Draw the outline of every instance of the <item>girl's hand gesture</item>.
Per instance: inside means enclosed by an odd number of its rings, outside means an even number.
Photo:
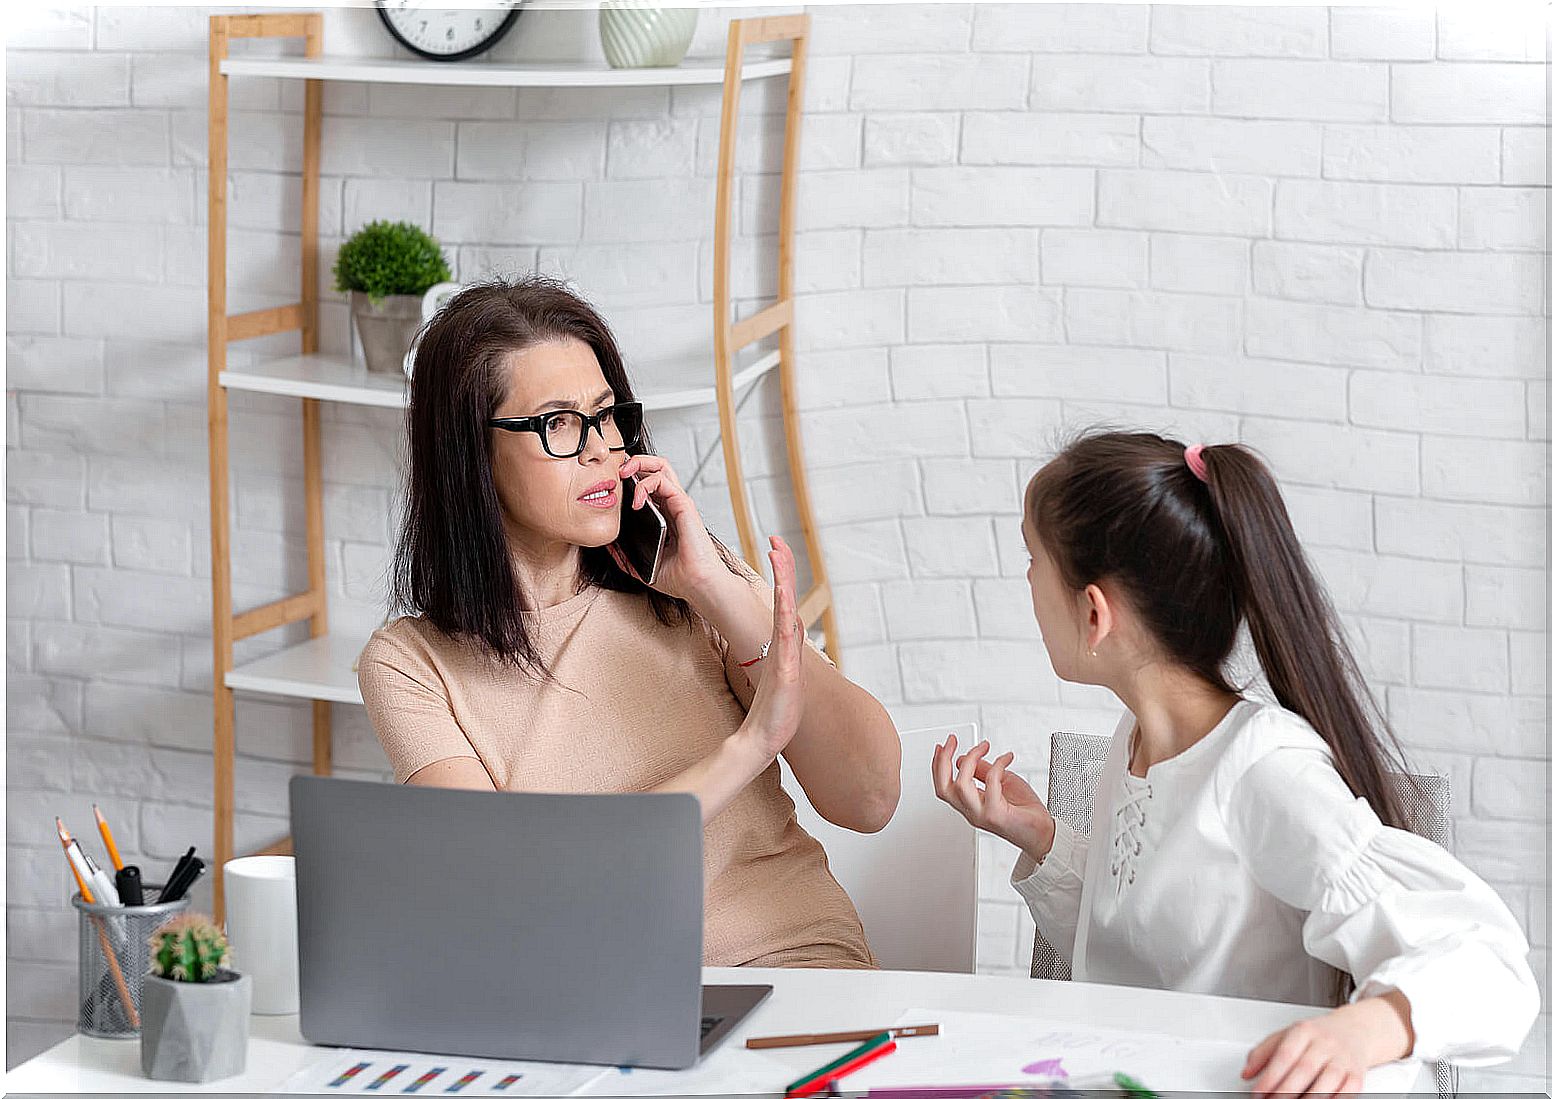
[[[1029,784],[1007,769],[1015,757],[1011,751],[988,763],[989,742],[981,743],[955,762],[954,755],[958,748],[957,738],[952,735],[935,748],[932,765],[935,791],[938,797],[956,810],[975,827],[997,835],[1020,848],[1037,861],[1045,857],[1054,842],[1055,824],[1047,808]]]
[[[668,529],[663,552],[652,587],[663,594],[687,600],[713,577],[728,572],[691,498],[681,485],[669,462],[659,455],[632,455],[621,467],[619,473],[622,483],[622,508],[641,509],[649,496],[663,513]],[[616,544],[608,547],[616,562],[633,577],[637,575]]]
[[[802,676],[803,627],[796,610],[796,580],[794,555],[785,540],[772,536],[769,556],[775,581],[772,633],[768,652],[762,660],[763,672],[740,733],[750,739],[760,753],[772,760],[785,748],[795,734],[802,719],[804,706]]]

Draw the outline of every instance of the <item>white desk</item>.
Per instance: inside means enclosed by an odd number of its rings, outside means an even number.
[[[1269,1033],[1316,1012],[1306,1007],[1103,985],[950,974],[800,970],[707,969],[706,983],[769,983],[776,991],[726,1042],[740,1047],[749,1036],[854,1029],[888,1025],[910,1008],[985,1012],[1057,1019],[1184,1037],[1240,1041],[1247,1051]],[[170,1092],[181,1091],[264,1092],[275,1088],[301,1068],[334,1055],[330,1048],[310,1045],[299,1036],[296,1016],[253,1016],[246,1073],[202,1087],[145,1080],[139,1069],[139,1042],[96,1039],[76,1035],[6,1074],[6,1092]],[[1406,1091],[1417,1086],[1417,1067],[1399,1064],[1370,1073],[1369,1090]],[[817,1065],[815,1048],[767,1052],[792,1069],[789,1077],[772,1083],[773,1092]],[[1224,1080],[1224,1091],[1241,1087],[1236,1080]]]

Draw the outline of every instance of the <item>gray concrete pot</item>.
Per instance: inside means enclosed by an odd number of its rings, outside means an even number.
[[[248,976],[233,973],[230,980],[198,983],[172,980],[153,974],[145,975],[142,999],[141,1063],[144,1074],[151,1079],[202,1084],[239,1074],[245,1070],[252,983]]]
[[[412,340],[422,321],[422,295],[387,295],[375,306],[365,292],[351,291],[350,304],[368,371],[402,375],[404,358]]]

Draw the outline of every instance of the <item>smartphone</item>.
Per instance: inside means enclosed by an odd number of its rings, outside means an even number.
[[[621,525],[617,543],[638,575],[650,586],[654,581],[656,570],[666,542],[667,522],[650,495],[641,509],[632,508],[633,492],[623,492],[624,487],[635,485],[633,481],[622,485]]]

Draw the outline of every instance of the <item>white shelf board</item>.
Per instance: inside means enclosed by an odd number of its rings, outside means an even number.
[[[354,365],[346,355],[309,354],[262,360],[241,366],[230,366],[218,376],[223,388],[354,404],[401,409],[407,406],[407,385],[402,373],[389,374],[368,372],[363,365]]]
[[[330,633],[283,649],[232,669],[225,676],[226,687],[236,690],[360,705],[363,701],[352,665],[366,643],[366,637],[340,633]]]
[[[702,362],[686,364],[643,364],[629,368],[630,377],[638,399],[647,411],[712,406],[716,403],[714,368],[709,358]],[[733,388],[736,394],[778,366],[780,359],[780,351],[773,350],[746,366],[733,372]]]
[[[218,376],[223,388],[352,404],[401,409],[407,406],[408,389],[401,375],[370,373],[344,355],[314,354],[264,360],[228,368]],[[712,363],[707,361],[684,364],[645,364],[631,369],[631,379],[645,408],[652,411],[715,405],[716,397]],[[734,373],[734,390],[741,391],[779,364],[779,351],[772,351]]]
[[[675,67],[618,69],[595,63],[498,64],[475,62],[457,63],[376,58],[333,57],[307,58],[288,57],[268,58],[228,57],[219,65],[223,75],[428,85],[510,87],[605,87],[715,85],[724,82],[723,59],[687,59]],[[790,58],[746,61],[741,72],[744,80],[769,78],[790,73]]]

